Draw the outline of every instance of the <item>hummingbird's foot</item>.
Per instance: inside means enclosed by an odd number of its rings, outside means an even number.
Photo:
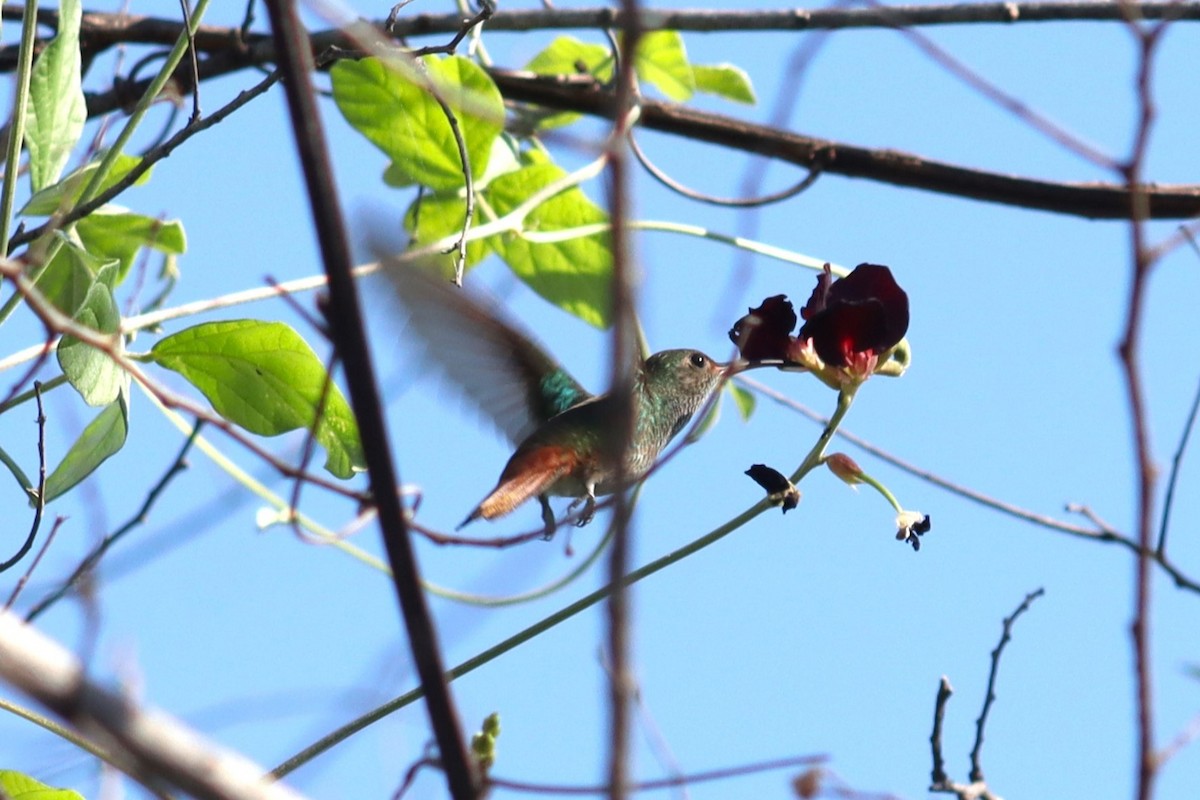
[[[542,511],[542,518],[544,525],[543,540],[546,541],[553,539],[557,528],[557,523],[555,519],[554,513],[549,503],[548,498],[544,495],[539,495],[538,499],[541,505]]]
[[[589,524],[593,520],[596,504],[595,496],[589,495],[584,500],[584,507],[576,523],[577,527],[583,527]]]

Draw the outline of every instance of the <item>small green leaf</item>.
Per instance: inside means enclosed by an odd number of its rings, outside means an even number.
[[[542,75],[567,75],[590,74],[599,81],[606,82],[612,78],[613,61],[610,49],[603,45],[588,43],[571,36],[559,36],[527,63],[524,69]]]
[[[20,466],[1,446],[0,448],[0,462],[6,467],[17,483],[21,490],[27,494],[33,489],[33,485]]]
[[[57,180],[82,133],[87,113],[81,82],[81,61],[79,35],[82,11],[79,0],[63,0],[58,7],[59,28],[56,36],[44,49],[34,65],[30,80],[30,100],[27,139],[32,189],[36,192]]]
[[[80,436],[71,446],[61,462],[46,479],[45,498],[46,504],[64,494],[97,469],[102,463],[121,449],[127,438],[129,412],[127,391],[123,388],[118,394],[117,399],[111,403],[88,425]]]
[[[97,159],[72,172],[55,183],[42,189],[34,194],[19,213],[23,215],[40,217],[49,216],[65,208],[76,204],[100,163]],[[104,191],[121,180],[142,161],[141,157],[124,154],[119,154],[107,177],[100,185],[99,191]],[[149,169],[136,180],[134,185],[143,185],[148,181],[154,169]]]
[[[466,205],[464,199],[454,194],[436,194],[420,197],[411,204],[405,214],[404,225],[412,238],[412,247],[424,246],[461,232],[463,225]],[[490,250],[486,240],[477,240],[467,244],[467,267],[475,265],[489,254]],[[458,256],[458,250],[437,257],[453,264]]]
[[[284,323],[249,320],[232,320],[196,325],[160,340],[149,353],[155,362],[182,375],[204,395],[219,414],[255,434],[273,436],[297,429],[312,429],[326,381],[326,370],[315,353],[297,332]],[[365,464],[354,416],[337,385],[330,383],[322,417],[315,429],[316,440],[327,450],[326,470],[340,478],[349,478]]]
[[[107,354],[70,335],[63,337],[57,348],[58,362],[68,380],[88,404],[97,407],[111,404],[128,381],[127,375]],[[73,314],[73,319],[81,325],[103,334],[115,334],[119,331],[120,315],[111,289],[118,267],[114,260],[101,268],[86,293],[83,301]],[[117,347],[122,347],[118,338]],[[67,243],[64,248],[73,246]]]
[[[721,64],[717,65],[694,65],[693,70],[696,90],[701,92],[714,95],[737,102],[752,105],[758,102],[749,76],[743,69],[731,64]]]
[[[730,382],[727,386],[737,406],[740,415],[743,421],[748,421],[751,417],[756,407],[756,396],[750,391],[736,383]]]
[[[605,232],[551,243],[532,243],[515,234],[508,234],[488,240],[514,272],[542,297],[592,325],[603,328],[610,324],[610,289],[612,257],[609,235]],[[608,221],[607,213],[591,202],[578,187],[557,194],[533,210],[525,220],[525,230],[543,233]],[[564,176],[565,172],[553,163],[538,163],[499,177],[485,189],[485,196],[497,214],[503,216],[539,190]]]
[[[430,56],[420,60],[424,74],[420,74],[407,65],[386,64],[376,58],[340,61],[330,69],[335,102],[348,122],[387,155],[393,162],[385,180],[392,186],[406,178],[440,191],[461,189],[465,183],[459,150],[446,114],[427,86],[432,85],[454,114],[464,140],[473,176],[485,174],[493,142],[503,129],[504,111],[501,96],[492,79],[474,62],[458,56],[441,58]]]
[[[610,48],[598,44],[588,43],[571,36],[559,36],[527,63],[525,69],[539,75],[567,75],[590,74],[602,83],[611,80],[614,65]],[[571,111],[545,115],[537,123],[537,127],[544,129],[558,127],[572,123],[582,116]]]
[[[688,61],[682,37],[677,31],[656,31],[644,35],[639,41],[634,65],[639,79],[658,88],[667,97],[676,101],[685,101],[694,94],[696,87],[692,66]]]
[[[72,790],[55,788],[42,783],[25,774],[10,770],[0,770],[0,795],[15,800],[83,800],[83,796]]]
[[[117,260],[121,266],[116,275],[117,285],[123,280],[140,248],[147,247],[167,254],[180,255],[186,251],[186,238],[182,224],[179,220],[161,220],[127,211],[115,206],[104,206],[76,223],[77,234],[86,250],[96,256]]]

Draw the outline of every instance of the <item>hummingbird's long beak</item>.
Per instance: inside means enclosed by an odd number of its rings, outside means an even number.
[[[745,371],[762,368],[777,368],[781,369],[790,367],[804,369],[796,364],[779,359],[766,359],[749,361],[740,357],[738,357],[725,365],[729,375],[732,376]]]

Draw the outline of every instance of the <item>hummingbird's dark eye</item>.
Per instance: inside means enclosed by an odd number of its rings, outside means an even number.
[[[707,362],[707,357],[700,353],[693,353],[689,359],[692,366],[698,368],[703,368]]]

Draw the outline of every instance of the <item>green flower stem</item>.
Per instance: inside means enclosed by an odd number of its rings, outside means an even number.
[[[469,673],[609,597],[618,588],[618,583],[611,583],[591,593],[488,649],[450,669],[446,680],[451,681]],[[368,712],[322,738],[277,766],[270,774],[280,779],[367,726],[422,698],[424,692],[418,687]],[[628,587],[672,565],[720,540],[773,506],[764,498],[737,516],[690,543],[626,575],[619,583],[620,587]],[[824,450],[853,403],[853,392],[839,393],[837,408],[823,432],[792,477],[793,484],[797,482],[821,463]]]
[[[379,559],[346,541],[299,512],[290,511],[289,503],[274,493],[235,463],[202,435],[196,438],[195,447],[209,457],[216,465],[237,482],[264,501],[284,520],[290,512],[297,524],[329,545],[347,554],[366,565],[387,574],[389,569]],[[191,434],[193,425],[177,412],[163,405],[159,399],[141,383],[135,383],[165,417],[186,436]]]
[[[872,477],[864,473],[858,476],[861,482],[872,487],[884,497],[895,510],[898,514],[903,512],[904,510],[892,493],[881,483]]]
[[[117,764],[110,755],[91,741],[81,736],[74,731],[46,717],[24,707],[0,697],[0,710],[6,711],[24,719],[58,736],[108,764]]]
[[[34,43],[36,35],[37,0],[26,0],[24,7],[21,38],[18,52],[17,81],[15,88],[14,107],[5,162],[5,175],[0,197],[0,247],[4,256],[8,256],[8,245],[16,188],[20,173],[19,164],[23,145],[30,90]]]
[[[825,450],[852,405],[857,387],[839,392],[837,406],[833,414],[824,428],[820,437],[796,471],[790,476],[790,480],[793,484],[797,484],[810,472],[822,464],[825,459]]]

